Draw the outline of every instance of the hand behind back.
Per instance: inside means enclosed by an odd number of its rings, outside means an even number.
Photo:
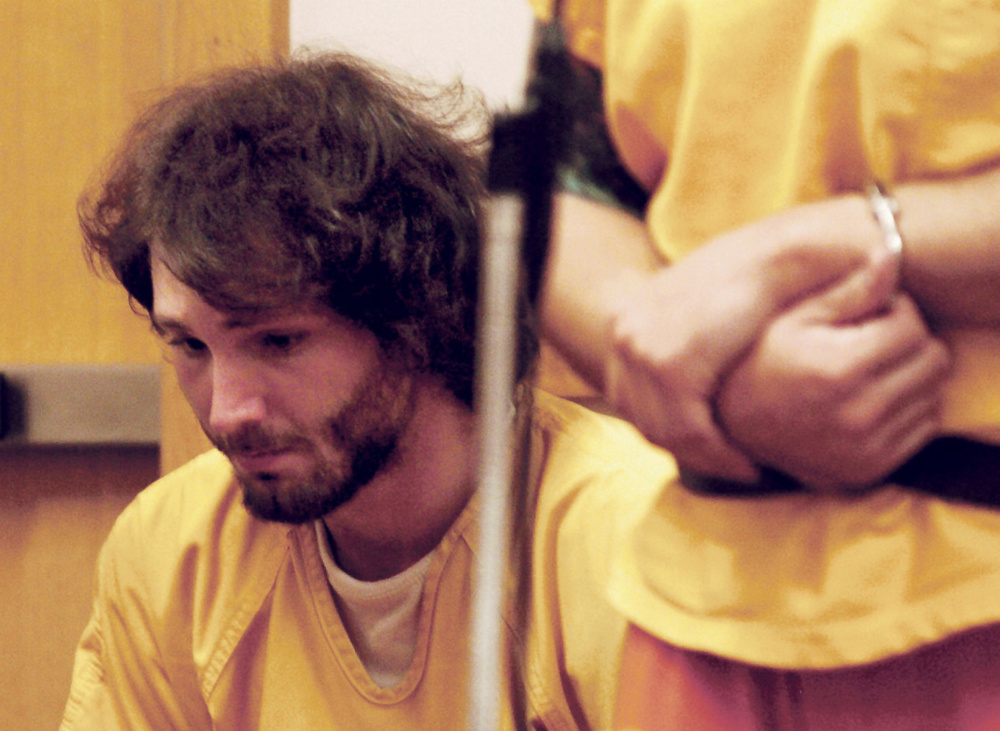
[[[756,479],[759,456],[752,448],[756,443],[739,429],[741,439],[732,440],[716,421],[715,404],[724,377],[757,342],[772,321],[791,306],[857,273],[861,284],[890,291],[896,287],[895,270],[887,267],[889,256],[862,197],[846,196],[792,209],[718,236],[675,264],[636,277],[623,287],[610,318],[609,353],[605,361],[604,391],[609,404],[638,428],[650,441],[670,451],[683,467],[708,475],[746,481]],[[762,387],[746,377],[739,383],[748,390]],[[748,417],[743,415],[733,423],[743,428]],[[770,444],[769,455],[779,450]]]
[[[942,386],[948,371],[949,356],[945,346],[928,331],[920,311],[908,295],[892,292],[884,294],[869,284],[878,280],[858,275],[797,305],[771,322],[753,349],[725,380],[716,401],[718,416],[730,437],[754,458],[816,489],[839,489],[871,485],[888,475],[938,433]]]

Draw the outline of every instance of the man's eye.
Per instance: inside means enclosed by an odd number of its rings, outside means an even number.
[[[303,339],[302,335],[295,334],[273,333],[268,333],[263,336],[261,341],[264,348],[268,350],[282,352],[287,351],[293,348]]]
[[[169,340],[167,344],[173,349],[178,350],[186,355],[193,356],[203,354],[207,349],[206,344],[201,340],[194,338],[176,338],[178,339]]]

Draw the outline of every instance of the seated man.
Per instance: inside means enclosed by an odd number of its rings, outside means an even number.
[[[477,540],[476,417],[472,404],[482,170],[475,146],[461,140],[435,112],[435,103],[352,57],[330,55],[226,72],[168,95],[132,129],[101,186],[80,205],[88,253],[118,279],[160,336],[186,396],[215,448],[143,491],[118,520],[100,555],[93,613],[79,647],[62,729],[443,729],[465,725],[468,692],[470,605]],[[504,617],[507,646],[524,652],[524,707],[534,728],[609,728],[625,620],[603,599],[611,550],[675,473],[673,462],[624,423],[521,387],[511,428],[525,425],[531,461],[526,483],[533,507],[531,604],[525,637],[509,608]],[[518,375],[523,383],[535,351],[532,333],[524,327]],[[516,692],[499,687],[505,727],[513,726]]]

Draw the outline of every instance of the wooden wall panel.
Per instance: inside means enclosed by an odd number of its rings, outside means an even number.
[[[0,76],[0,160],[4,161],[0,184],[0,334],[0,363],[99,362],[155,362],[158,356],[145,324],[133,316],[118,290],[90,275],[81,256],[75,213],[75,199],[111,140],[119,134],[125,117],[121,102],[112,103],[141,81],[150,64],[124,58],[125,30],[123,15],[109,2],[57,2],[53,0],[6,0],[0,4],[0,46],[3,50],[4,71]]]
[[[218,2],[214,0],[174,0],[164,4],[163,28],[165,78],[170,82],[175,82],[223,65],[238,64],[287,55],[289,48],[288,0],[244,0],[240,2]]]
[[[75,213],[76,200],[84,185],[134,116],[173,82],[217,65],[285,52],[288,44],[288,0],[1,0],[0,5],[0,48],[4,66],[0,78],[0,287],[0,364],[157,363],[161,356],[144,320],[132,313],[120,287],[92,276],[83,261]],[[89,612],[94,560],[113,520],[128,501],[159,473],[159,452],[154,449],[0,449],[0,676],[0,729],[56,729],[67,693],[74,648]],[[165,466],[177,464],[201,448],[197,429],[168,377],[162,398],[164,453],[176,455]]]
[[[119,288],[92,276],[82,257],[75,213],[76,198],[104,153],[133,114],[142,90],[160,85],[159,46],[139,41],[157,36],[156,2],[113,0],[62,2],[55,0],[5,0],[0,5],[0,42],[5,70],[0,75],[0,275],[0,364],[156,363],[160,356],[145,323],[133,314]],[[57,728],[68,689],[74,649],[89,611],[94,559],[116,515],[158,472],[157,449],[4,449],[0,449],[0,675],[4,680],[0,728]]]
[[[0,77],[0,154],[5,174],[0,177],[0,354],[0,363],[156,362],[160,357],[145,320],[133,314],[120,288],[89,274],[81,252],[75,213],[76,198],[137,112],[171,85],[219,66],[268,58],[288,52],[288,0],[244,0],[238,3],[207,0],[101,0],[97,2],[60,2],[56,0],[7,0],[0,4],[0,41],[7,67]],[[207,446],[168,374],[164,382],[163,470],[173,469]]]
[[[0,675],[3,679],[0,704],[0,729],[56,729],[67,697],[75,647],[89,615],[95,557],[115,519],[139,489],[156,478],[158,467],[156,448],[44,449],[27,448],[0,452],[0,602]]]

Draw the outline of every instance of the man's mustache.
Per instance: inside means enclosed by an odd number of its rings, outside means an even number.
[[[295,432],[285,431],[276,431],[257,425],[245,425],[236,431],[228,434],[218,434],[208,433],[208,437],[215,447],[227,455],[234,455],[281,451],[298,447],[308,444],[308,440]]]

